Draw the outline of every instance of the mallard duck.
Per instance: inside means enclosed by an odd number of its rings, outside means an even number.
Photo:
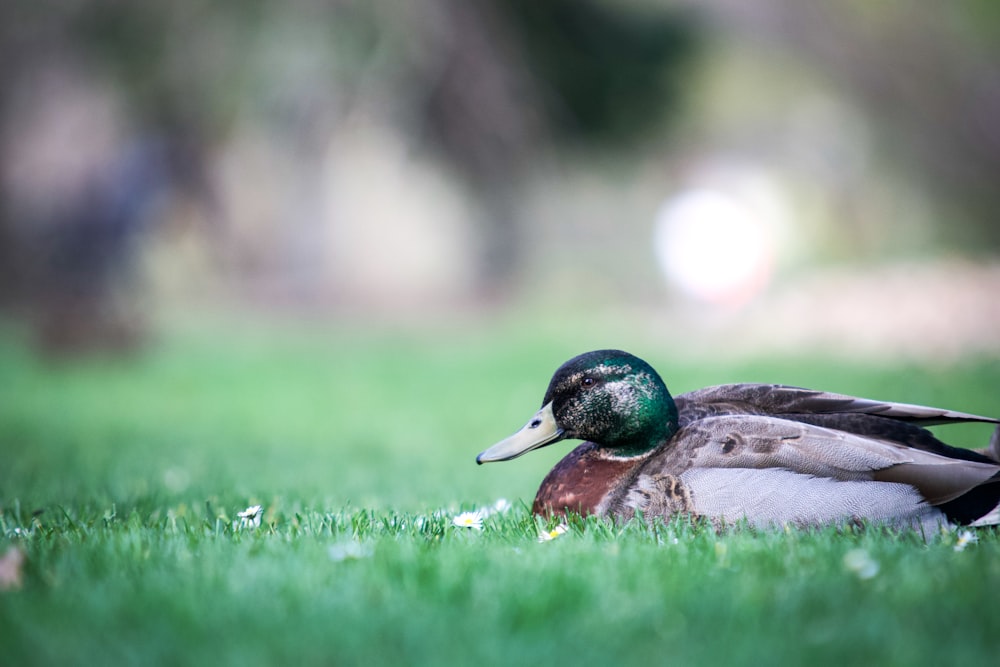
[[[711,387],[672,397],[658,373],[646,362],[621,350],[597,350],[572,358],[554,373],[540,409],[521,430],[477,455],[477,463],[504,461],[564,439],[586,440],[558,463],[543,480],[533,503],[533,513],[547,515],[574,512],[628,519],[640,512],[648,519],[686,513],[721,526],[745,521],[756,527],[872,523],[929,530],[948,524],[991,525],[1000,523],[1000,463],[987,455],[943,443],[923,426],[962,422],[1000,423],[997,419],[927,407],[871,400],[780,385],[736,384]]]

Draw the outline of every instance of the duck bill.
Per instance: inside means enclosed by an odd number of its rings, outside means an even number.
[[[564,431],[557,424],[552,411],[552,402],[540,409],[526,425],[509,437],[501,441],[479,454],[476,459],[478,464],[489,462],[510,460],[530,451],[560,440],[564,437]]]

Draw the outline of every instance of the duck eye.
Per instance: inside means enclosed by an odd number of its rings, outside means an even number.
[[[594,378],[590,377],[584,377],[581,381],[581,386],[585,387],[589,387],[594,386],[595,382]]]

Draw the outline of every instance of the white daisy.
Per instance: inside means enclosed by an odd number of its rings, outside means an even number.
[[[512,508],[512,503],[504,498],[500,498],[495,502],[493,506],[492,511],[496,513],[502,513],[506,512]]]
[[[261,505],[253,505],[238,513],[238,517],[240,518],[240,527],[257,527],[260,525],[263,512]]]
[[[545,542],[554,540],[568,531],[568,526],[565,524],[560,524],[551,530],[540,532],[538,539],[539,542]]]
[[[328,547],[328,555],[332,561],[339,562],[349,560],[356,560],[370,557],[373,553],[373,547],[369,544],[365,544],[353,541],[348,541],[332,545]]]
[[[845,554],[843,561],[844,568],[854,573],[860,579],[865,580],[873,578],[879,571],[879,564],[864,549],[853,549]]]
[[[477,530],[482,530],[483,514],[479,511],[472,511],[470,512],[463,512],[453,518],[452,522],[454,526],[462,528],[471,528]]]
[[[974,532],[967,530],[963,530],[958,534],[958,538],[954,547],[954,551],[958,552],[962,551],[971,544],[978,542],[978,537]]]

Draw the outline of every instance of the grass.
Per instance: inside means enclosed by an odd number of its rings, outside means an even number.
[[[476,468],[474,454],[518,427],[535,410],[554,366],[580,350],[609,344],[594,333],[578,333],[569,344],[555,336],[528,337],[515,328],[398,334],[313,328],[247,331],[225,335],[175,332],[146,354],[129,360],[39,361],[11,335],[0,336],[0,552],[13,547],[26,553],[22,588],[0,592],[0,664],[317,664],[815,664],[995,665],[1000,636],[995,594],[1000,588],[1000,535],[978,530],[978,542],[956,552],[954,534],[926,543],[914,535],[866,531],[716,532],[684,522],[619,526],[575,517],[564,536],[539,544],[541,525],[526,509],[542,476],[568,448],[556,446],[508,463]],[[1000,362],[971,359],[952,366],[846,364],[832,359],[690,359],[636,338],[618,342],[649,358],[676,392],[721,382],[763,379],[995,415]],[[509,511],[489,515],[480,531],[452,526],[458,511],[489,507],[501,496],[516,501]],[[968,446],[985,444],[989,428],[969,426],[942,431],[950,439]],[[260,527],[241,526],[237,513],[253,503],[265,507]]]

